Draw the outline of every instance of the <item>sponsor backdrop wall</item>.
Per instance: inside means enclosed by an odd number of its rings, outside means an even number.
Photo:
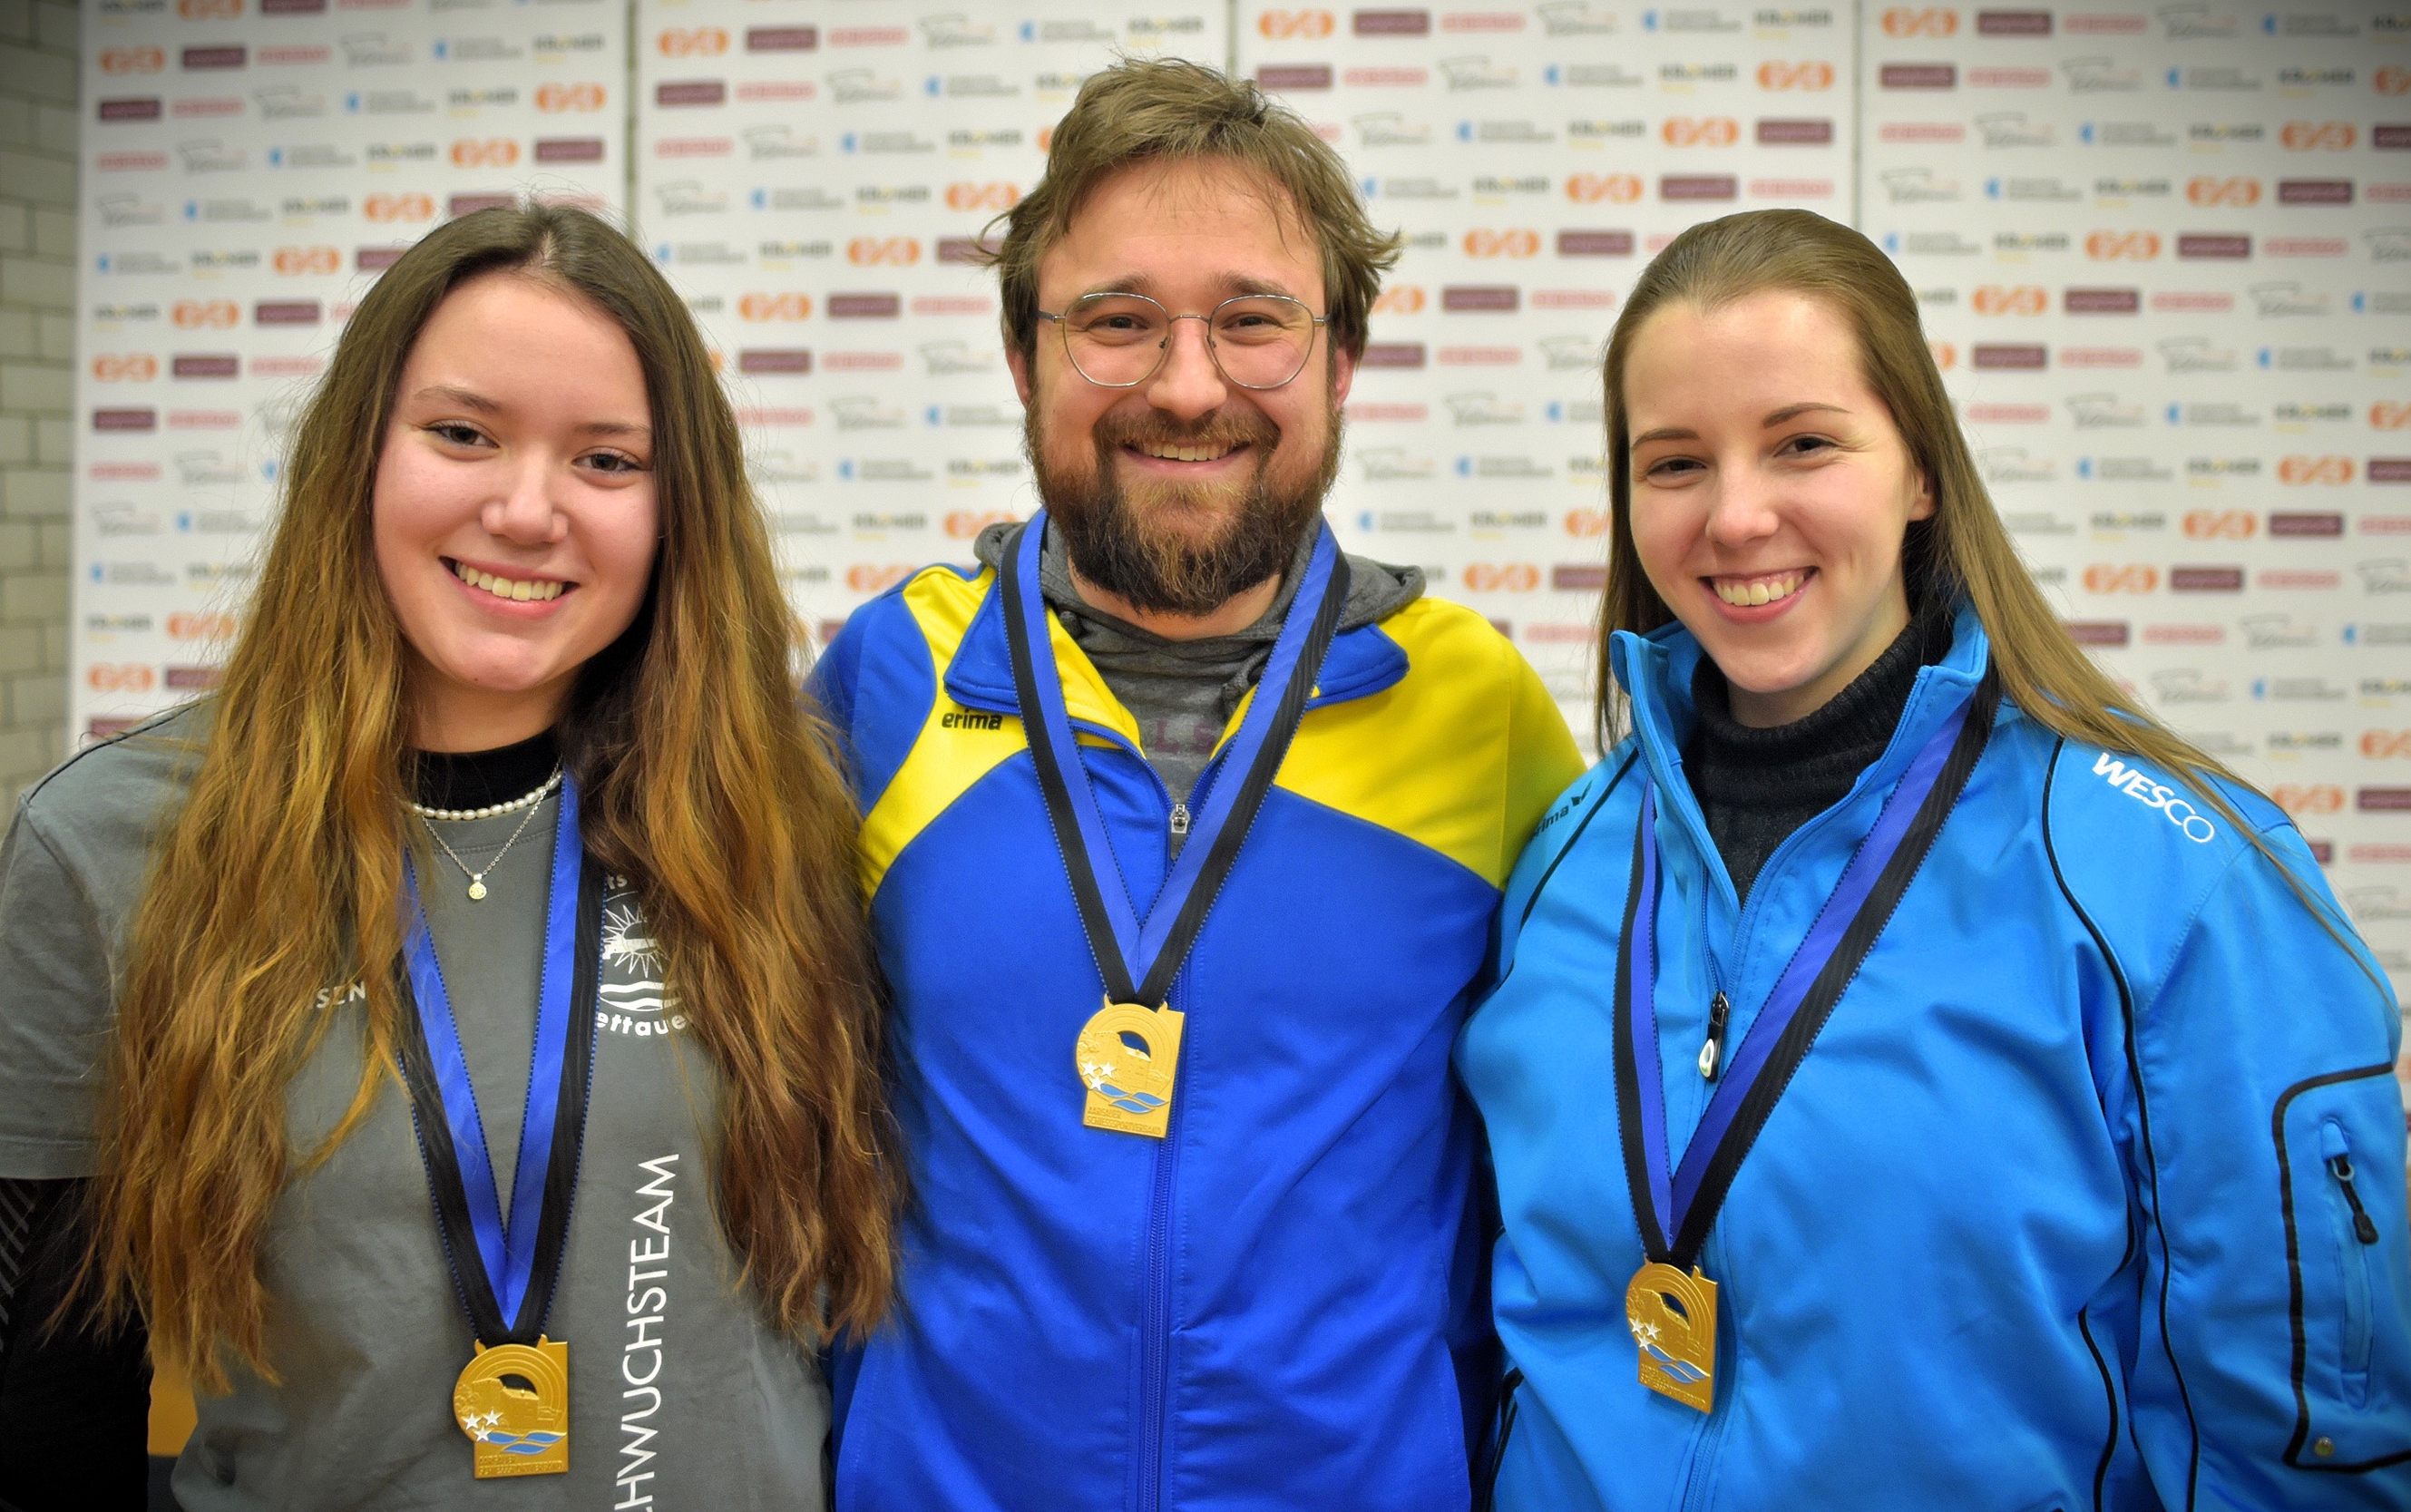
[[[1043,170],[1047,135],[1084,77],[1117,52],[1179,55],[1242,70],[1300,111],[1348,158],[1377,220],[1407,234],[1349,408],[1349,458],[1330,513],[1350,547],[1407,563],[1507,629],[1586,727],[1590,626],[1605,548],[1597,353],[1638,269],[1684,225],[1746,207],[1802,205],[1866,229],[1907,272],[2004,513],[2080,637],[2157,710],[2268,787],[2298,816],[2397,985],[2411,984],[2411,11],[2369,1],[2108,0],[2075,7],[1551,1],[1469,8],[1054,0],[919,7],[837,0],[96,0],[85,12],[74,727],[94,734],[210,684],[273,495],[279,441],[351,303],[400,246],[442,218],[513,192],[567,196],[622,217],[690,301],[723,364],[799,614],[817,637],[919,562],[965,560],[980,525],[1033,509],[977,239]]]

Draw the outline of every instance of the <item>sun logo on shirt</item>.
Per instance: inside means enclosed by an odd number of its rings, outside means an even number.
[[[663,974],[658,945],[637,909],[629,905],[606,909],[601,954],[604,964],[656,980]]]

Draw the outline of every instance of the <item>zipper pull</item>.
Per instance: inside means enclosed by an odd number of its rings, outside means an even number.
[[[1185,803],[1176,801],[1173,807],[1170,818],[1170,831],[1173,836],[1185,836],[1191,829],[1191,814]]]
[[[2355,1172],[2348,1156],[2338,1155],[2328,1158],[2326,1164],[2340,1185],[2351,1211],[2356,1236],[2363,1245],[2374,1245],[2380,1241],[2379,1229],[2366,1211],[2354,1185]]]
[[[1719,990],[1714,994],[1710,1007],[1707,1037],[1698,1058],[1698,1069],[1702,1078],[1713,1081],[1717,1073],[1722,1043],[1727,1028],[1729,1014],[1729,1004],[1725,995]]]

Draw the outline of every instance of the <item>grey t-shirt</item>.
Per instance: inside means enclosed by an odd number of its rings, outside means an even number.
[[[546,1333],[569,1345],[569,1472],[472,1484],[473,1448],[451,1417],[452,1388],[474,1345],[439,1237],[405,1094],[388,1078],[365,1122],[320,1167],[295,1174],[271,1214],[261,1254],[271,1305],[268,1349],[281,1386],[238,1368],[229,1395],[197,1399],[198,1425],[175,1472],[174,1491],[186,1509],[446,1507],[469,1502],[516,1508],[821,1507],[828,1398],[812,1353],[771,1325],[738,1279],[710,1202],[718,1078],[668,996],[634,894],[616,877],[606,891],[592,1096],[569,1234]],[[78,755],[26,795],[0,850],[0,1176],[55,1180],[93,1173],[96,1098],[128,931],[156,837],[184,798],[212,710],[203,703]],[[472,904],[463,876],[437,850],[419,876],[505,1209],[525,1098],[557,802],[548,801],[486,880],[489,897]],[[364,1025],[356,1006],[338,1000],[328,1034],[288,1087],[287,1135],[297,1156],[314,1149],[340,1119],[360,1078]],[[484,866],[525,814],[443,824],[446,837],[472,866]]]

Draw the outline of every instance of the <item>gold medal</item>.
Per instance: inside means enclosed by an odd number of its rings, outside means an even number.
[[[1688,1275],[1670,1264],[1652,1262],[1643,1265],[1629,1284],[1626,1301],[1628,1324],[1639,1349],[1639,1382],[1649,1388],[1705,1414],[1712,1409],[1717,1334],[1717,1285],[1695,1267]]]
[[[1176,1078],[1184,1016],[1178,1011],[1109,1000],[1085,1024],[1075,1042],[1075,1069],[1087,1092],[1083,1121],[1086,1126],[1162,1139],[1168,1133],[1168,1118]]]
[[[453,1399],[455,1421],[475,1445],[474,1474],[477,1479],[565,1473],[568,1468],[568,1390],[565,1344],[540,1337],[533,1345],[505,1344],[490,1347],[481,1345],[457,1380]]]

